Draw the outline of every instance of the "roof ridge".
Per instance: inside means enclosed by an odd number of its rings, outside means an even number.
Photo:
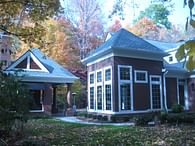
[[[126,30],[127,29],[121,28],[120,30],[116,32],[113,36],[114,37],[115,34],[116,36],[117,37],[113,38],[114,40],[113,39],[113,44],[110,46],[112,47],[116,45],[120,39],[120,37],[119,36],[123,34]],[[112,38],[112,37],[111,36],[111,38]]]

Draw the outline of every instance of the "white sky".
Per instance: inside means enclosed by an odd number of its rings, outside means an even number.
[[[174,4],[174,9],[171,16],[169,16],[169,20],[174,24],[180,24],[184,25],[186,21],[187,16],[189,16],[189,10],[187,6],[184,9],[183,6],[183,0],[172,0],[172,1],[175,5]],[[135,17],[134,15],[133,8],[128,6],[126,7],[125,12],[126,13],[125,20],[123,23],[124,25],[128,23],[129,25],[132,21],[132,20],[138,16],[140,11],[144,10],[146,8],[151,4],[150,1],[152,0],[135,0],[135,1],[138,5],[138,8],[135,8]],[[104,8],[102,9],[106,12],[104,13],[110,13],[108,12],[112,10],[112,8],[114,0],[106,0],[106,3],[105,0],[100,0],[102,3]],[[126,0],[129,2],[133,1],[134,0]]]

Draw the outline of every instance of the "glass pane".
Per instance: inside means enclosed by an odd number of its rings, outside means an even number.
[[[160,81],[160,78],[158,77],[153,77],[152,76],[151,81]]]
[[[124,83],[126,84],[121,84],[120,86],[120,90],[121,104],[121,110],[130,110],[131,108],[131,103],[130,88],[130,84],[128,83]]]
[[[39,69],[40,70],[41,69],[32,59],[31,57],[30,60],[30,69]]]
[[[94,109],[94,87],[91,87],[90,90],[90,109]]]
[[[18,64],[15,68],[24,69],[28,68],[27,67],[27,58],[26,58]]]
[[[102,86],[98,86],[97,89],[97,108],[98,110],[102,110]]]
[[[106,71],[105,69],[105,81],[107,81],[111,80],[111,69],[107,69]]]
[[[97,71],[97,82],[101,82],[102,80],[102,74],[100,70],[98,73]]]
[[[136,80],[139,81],[146,81],[146,73],[144,72],[136,72]]]
[[[94,82],[94,74],[90,74],[90,84],[93,84]]]
[[[120,80],[130,80],[130,68],[126,68],[122,67],[120,69]]]
[[[106,110],[111,110],[111,85],[105,85],[105,91],[106,105]]]
[[[161,108],[160,97],[160,85],[157,85],[153,84],[152,87],[152,95],[153,109],[160,109]]]

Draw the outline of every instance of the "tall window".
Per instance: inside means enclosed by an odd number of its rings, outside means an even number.
[[[102,85],[103,85],[102,82],[102,70],[100,70],[96,72],[97,75],[96,76],[97,78],[96,79],[97,83],[96,84],[97,89],[96,90],[97,94],[96,92],[97,99],[96,97],[97,102],[96,100],[97,106],[96,104],[97,110],[102,110],[103,108],[102,104],[103,106],[102,98],[103,100],[103,96],[102,93],[103,95],[102,88],[103,88]]]
[[[104,106],[105,110],[112,110],[112,87],[111,72],[111,67],[107,68],[105,68],[104,73],[105,77],[103,78],[105,79],[104,82],[104,100],[105,104],[104,102],[105,108]]]
[[[88,95],[89,99],[88,97],[89,101],[88,99],[89,103],[89,109],[94,109],[95,107],[95,102],[94,104],[95,100],[94,97],[95,99],[95,95],[94,91],[95,93],[94,89],[96,89],[94,87],[95,83],[94,85],[94,80],[95,76],[94,73],[90,73],[89,76],[89,97]]]
[[[111,79],[111,69],[106,69],[105,72],[105,81],[110,81]]]
[[[94,84],[94,74],[92,74],[94,73],[90,74],[90,84]]]
[[[105,94],[106,106],[106,110],[111,110],[111,84],[107,85],[105,85]]]
[[[102,71],[98,71],[97,74],[97,82],[102,82]]]
[[[90,87],[90,109],[94,109],[94,87]]]
[[[131,110],[132,108],[132,103],[131,105],[132,100],[131,96],[132,92],[132,88],[131,90],[132,84],[132,71],[131,66],[120,66],[119,64],[118,68],[119,80],[119,88],[120,104],[120,110]]]
[[[88,75],[88,102],[89,110],[98,112],[107,111],[111,111],[112,109],[112,69],[110,65],[109,67],[108,67],[90,72]]]
[[[150,84],[151,100],[151,108],[154,109],[161,109],[162,105],[161,106],[162,102],[162,98],[161,83],[161,76],[150,76]]]
[[[102,86],[97,86],[97,108],[98,110],[102,110]]]

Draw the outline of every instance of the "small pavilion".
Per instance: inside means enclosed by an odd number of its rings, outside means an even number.
[[[60,85],[66,85],[67,87],[67,93],[65,99],[67,100],[67,104],[65,107],[65,114],[68,115],[73,115],[72,102],[72,98],[71,87],[75,80],[79,79],[78,78],[63,67],[42,53],[39,49],[35,48],[29,50],[20,57],[13,63],[5,69],[5,73],[10,74],[15,74],[19,77],[21,82],[23,82],[25,86],[29,89],[32,101],[32,103],[30,107],[31,112],[43,112],[50,115],[53,114],[57,113],[58,111],[56,104],[56,90],[59,84]]]

